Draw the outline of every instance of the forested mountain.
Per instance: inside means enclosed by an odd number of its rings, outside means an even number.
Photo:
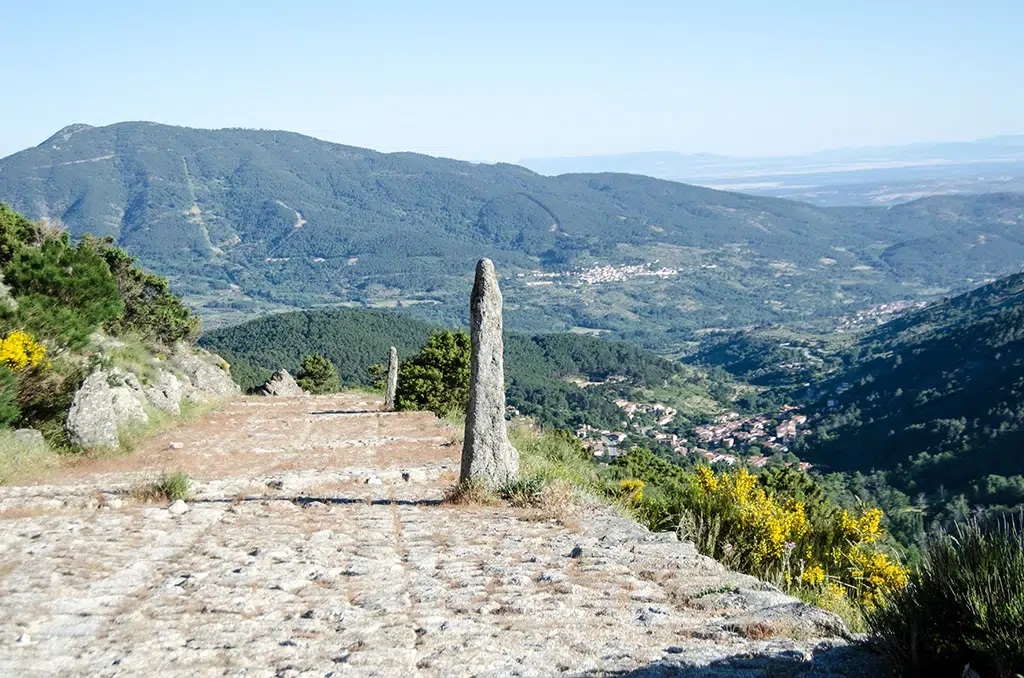
[[[876,469],[889,471],[889,483],[910,494],[924,493],[932,503],[941,503],[963,493],[971,504],[1014,506],[1024,501],[1024,274],[1016,274],[893,320],[864,336],[837,357],[846,366],[817,389],[816,415],[812,420],[814,433],[797,449],[800,456],[837,470],[862,471]]]
[[[626,343],[572,334],[527,335],[508,332],[505,341],[505,362],[508,403],[552,426],[574,427],[584,423],[613,429],[624,424],[624,412],[613,403],[617,397],[639,397],[640,392],[655,390],[671,385],[678,391],[682,387],[712,402],[707,377]],[[344,384],[371,384],[369,366],[386,362],[390,345],[397,347],[401,361],[415,355],[439,327],[394,313],[357,309],[335,309],[275,314],[237,326],[210,331],[198,343],[224,356],[232,366],[232,373],[243,388],[250,389],[264,382],[272,370],[283,368],[295,372],[304,356],[317,352],[332,359]],[[581,388],[578,380],[595,383]]]
[[[110,236],[171,282],[214,323],[274,309],[345,303],[372,306],[405,306],[406,312],[446,324],[459,323],[476,259],[491,256],[507,279],[508,327],[533,332],[584,328],[607,331],[649,347],[674,347],[696,329],[803,320],[838,314],[858,305],[960,288],[1019,269],[1024,260],[1024,197],[1009,195],[931,198],[891,208],[824,209],[782,200],[723,192],[640,176],[617,174],[582,174],[545,177],[511,164],[481,165],[406,153],[387,154],[325,142],[293,133],[236,129],[198,130],[140,122],[98,127],[71,125],[38,146],[0,160],[0,198],[33,217],[61,219],[76,236],[86,232]],[[600,265],[617,267],[585,277],[579,270]],[[534,269],[564,274],[553,279],[536,276]]]

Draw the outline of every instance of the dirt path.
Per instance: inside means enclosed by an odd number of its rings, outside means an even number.
[[[443,505],[439,501],[456,476],[459,446],[432,415],[379,413],[380,401],[360,394],[288,399],[243,398],[202,420],[154,439],[134,456],[67,470],[33,485],[0,488],[0,675],[123,676],[349,676],[497,676],[514,675],[877,676],[872,658],[829,635],[830,618],[695,553],[692,547],[652,535],[603,507],[582,508],[572,519],[555,520],[523,510]],[[135,503],[124,493],[162,471],[186,471],[196,483],[187,512],[175,515],[167,506]]]

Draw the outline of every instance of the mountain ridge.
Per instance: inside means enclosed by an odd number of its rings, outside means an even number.
[[[58,133],[63,141],[37,146],[0,160],[0,197],[30,216],[60,219],[75,237],[85,232],[110,236],[174,283],[206,316],[222,324],[272,310],[342,304],[406,306],[405,311],[446,325],[461,321],[461,307],[474,261],[488,255],[505,271],[521,304],[508,315],[513,330],[563,331],[581,327],[625,337],[646,319],[639,342],[653,348],[667,330],[682,335],[706,327],[822,319],[859,305],[959,289],[1018,269],[1024,261],[1024,238],[1017,233],[1024,220],[1024,196],[953,197],[886,208],[824,209],[791,201],[732,193],[629,174],[576,174],[550,178],[513,164],[478,164],[405,152],[386,154],[283,131],[203,130],[131,121],[103,127],[70,126]],[[627,271],[613,280],[579,287],[573,272],[599,265]],[[647,265],[677,271],[664,279],[640,278],[622,267]],[[557,273],[568,278],[536,278],[534,271]]]

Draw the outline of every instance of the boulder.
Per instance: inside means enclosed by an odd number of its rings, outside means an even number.
[[[149,417],[140,399],[141,394],[127,386],[118,386],[110,389],[111,400],[115,421],[118,426],[133,425],[143,425],[149,423]]]
[[[170,360],[170,364],[182,373],[187,381],[188,385],[204,394],[222,398],[232,397],[240,393],[240,389],[233,381],[227,368],[227,363],[220,358],[204,350],[194,348],[181,342],[177,342]]]
[[[134,391],[142,391],[142,386],[137,376],[133,373],[114,366],[108,373],[108,383],[112,388],[125,387]]]
[[[271,377],[260,389],[261,394],[267,396],[300,396],[305,393],[290,374],[286,370],[282,369],[274,373]]]
[[[183,390],[182,382],[172,373],[164,370],[159,370],[156,378],[151,385],[143,389],[143,394],[149,403],[156,408],[176,416],[180,414],[180,406]]]
[[[107,375],[102,369],[98,369],[88,376],[75,394],[65,422],[65,426],[71,443],[86,448],[117,448],[119,444],[117,425],[112,394]]]
[[[17,302],[10,293],[10,288],[3,283],[2,279],[0,279],[0,308],[5,308],[10,311],[14,311],[17,310],[18,306]]]
[[[32,447],[44,447],[46,443],[44,438],[41,432],[32,428],[21,428],[14,431],[14,438],[24,445]]]

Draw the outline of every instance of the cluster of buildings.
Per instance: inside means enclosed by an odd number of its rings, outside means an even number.
[[[595,457],[612,459],[625,453],[618,446],[628,439],[628,434],[621,431],[614,431],[599,429],[586,424],[576,430],[576,435],[592,453]]]
[[[845,316],[838,319],[836,331],[843,332],[861,329],[867,327],[881,325],[906,312],[922,308],[929,303],[925,301],[911,301],[901,300],[871,307],[857,312],[851,316]]]
[[[530,271],[530,274],[521,273],[516,276],[523,279],[529,275],[532,279],[524,284],[531,286],[551,285],[557,277],[577,280],[587,284],[596,284],[612,282],[619,282],[638,277],[655,277],[666,279],[678,275],[679,269],[667,267],[653,268],[653,264],[649,264],[614,266],[610,265],[594,266],[590,268],[566,272],[545,272],[538,270]]]
[[[632,420],[637,412],[641,412],[652,415],[655,418],[657,426],[665,426],[672,422],[677,412],[675,408],[659,403],[643,403],[630,401],[623,399],[616,399],[615,404],[624,411],[629,419]]]
[[[775,418],[765,414],[744,417],[735,412],[729,412],[717,417],[710,423],[696,428],[695,432],[697,441],[705,447],[723,449],[738,449],[756,446],[765,451],[786,453],[789,449],[788,444],[807,431],[803,426],[807,423],[807,415],[792,413],[795,408],[791,406],[784,406]]]
[[[696,427],[693,440],[650,427],[631,426],[637,429],[636,434],[667,446],[680,455],[695,455],[703,457],[708,463],[732,466],[742,462],[754,467],[764,467],[772,454],[788,452],[790,443],[799,436],[807,433],[807,416],[796,412],[794,406],[785,406],[776,416],[762,415],[744,417],[735,412],[728,412],[717,417],[708,424]],[[625,453],[620,446],[629,438],[628,432],[604,430],[584,424],[575,432],[596,458],[612,459]],[[620,399],[615,402],[631,420],[637,412],[646,412],[657,417],[658,429],[670,423],[677,412],[673,407],[658,403],[641,403]],[[799,468],[804,471],[812,467],[808,462],[799,462]]]

